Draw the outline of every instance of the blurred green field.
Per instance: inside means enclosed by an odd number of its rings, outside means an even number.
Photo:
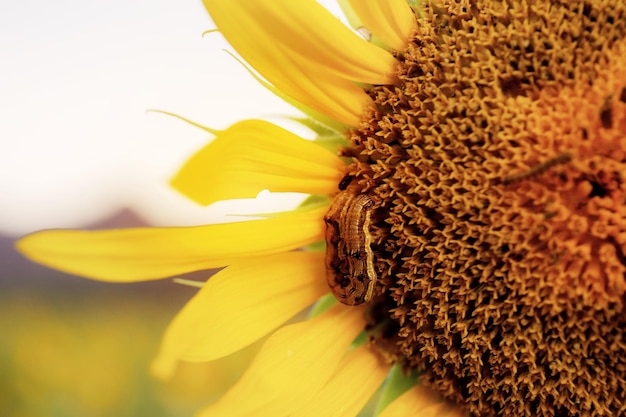
[[[236,380],[254,352],[255,346],[233,357],[207,364],[182,365],[173,380],[166,382],[157,381],[148,374],[149,362],[155,355],[163,331],[179,307],[181,296],[173,303],[167,292],[142,294],[136,290],[124,291],[123,286],[113,286],[111,291],[88,291],[38,292],[31,289],[6,292],[0,296],[0,375],[0,415],[15,417],[61,417],[148,416],[153,417],[190,416],[202,406],[214,400]],[[189,288],[190,297],[194,290]]]

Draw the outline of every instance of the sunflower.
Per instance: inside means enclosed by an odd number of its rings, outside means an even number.
[[[217,137],[189,160],[171,182],[175,188],[203,206],[224,199],[254,197],[261,190],[308,193],[313,197],[296,210],[271,214],[260,220],[205,226],[94,231],[44,231],[23,238],[17,246],[34,261],[94,279],[123,282],[163,278],[195,270],[226,267],[205,283],[169,326],[152,370],[159,376],[171,375],[178,361],[207,361],[224,357],[269,334],[266,343],[241,379],[218,401],[199,413],[206,416],[268,415],[355,416],[378,391],[381,399],[375,413],[381,416],[433,415],[518,416],[606,416],[626,413],[626,277],[626,5],[619,0],[572,1],[454,0],[410,5],[403,0],[341,1],[352,31],[314,1],[203,1],[218,29],[267,87],[309,116],[300,121],[317,133],[316,141],[307,141],[273,124],[258,120],[242,121],[221,132],[207,129]],[[308,319],[285,325],[288,320],[315,303]],[[318,250],[325,237],[326,253]]]

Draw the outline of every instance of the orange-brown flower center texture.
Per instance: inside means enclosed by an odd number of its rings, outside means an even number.
[[[369,89],[377,107],[368,112],[361,127],[352,133],[345,155],[353,157],[350,188],[370,196],[376,205],[373,245],[379,279],[371,309],[372,321],[383,326],[372,338],[389,359],[425,372],[425,380],[447,398],[464,405],[475,416],[614,416],[626,411],[626,293],[626,7],[624,1],[470,1],[452,0],[423,6],[419,28],[407,49],[397,54],[399,84]]]

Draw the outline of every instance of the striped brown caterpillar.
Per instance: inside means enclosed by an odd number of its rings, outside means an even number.
[[[354,306],[367,302],[372,298],[376,284],[377,278],[374,266],[374,255],[371,246],[372,240],[371,229],[373,208],[374,202],[365,194],[356,195],[348,191],[342,191],[334,198],[324,219],[326,226],[326,272],[328,284],[333,294],[341,303]]]

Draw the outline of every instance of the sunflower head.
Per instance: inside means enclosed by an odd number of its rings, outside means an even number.
[[[223,357],[271,333],[266,344],[239,382],[201,415],[356,415],[382,385],[378,416],[403,416],[423,413],[484,416],[615,416],[626,411],[626,307],[626,210],[626,3],[615,0],[589,2],[492,0],[427,2],[412,8],[403,0],[341,1],[351,23],[367,40],[358,37],[314,1],[203,1],[222,34],[258,74],[258,80],[316,121],[303,122],[318,134],[313,143],[265,121],[243,121],[221,132],[206,128],[218,137],[192,157],[175,177],[171,185],[201,205],[220,200],[255,196],[260,190],[295,191],[316,196],[300,208],[254,221],[186,228],[165,228],[94,232],[46,232],[23,238],[19,247],[33,259],[64,270],[106,280],[127,281],[160,278],[199,269],[227,266],[203,286],[168,329],[153,370],[160,375],[171,374],[178,360],[201,361]],[[280,327],[328,292],[332,294],[316,304],[310,319]],[[450,402],[438,403],[430,388]],[[325,239],[325,253],[315,248]]]
[[[457,1],[445,5],[424,4],[418,28],[406,49],[397,53],[399,84],[367,89],[375,104],[365,115],[362,127],[352,132],[346,154],[355,157],[348,174],[385,216],[371,225],[378,285],[372,325],[386,323],[373,339],[386,354],[409,369],[426,370],[426,380],[441,393],[479,415],[607,415],[616,413],[624,405],[624,324],[626,218],[624,212],[626,105],[625,34],[626,8],[622,2],[472,2]]]

